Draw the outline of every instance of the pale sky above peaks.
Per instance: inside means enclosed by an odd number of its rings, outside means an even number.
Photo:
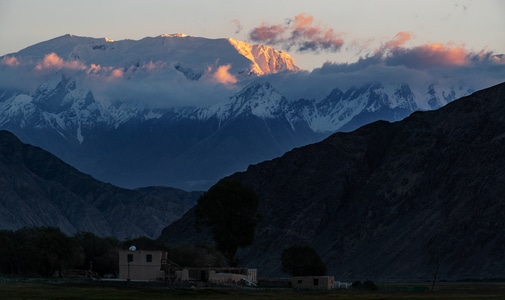
[[[233,0],[145,0],[141,1],[125,0],[90,0],[84,1],[62,0],[0,0],[0,56],[16,52],[31,45],[69,33],[75,35],[100,38],[107,37],[115,40],[128,39],[140,39],[147,36],[155,36],[165,33],[183,33],[193,36],[212,38],[232,38],[252,43],[266,44],[289,53],[299,67],[308,70],[320,67],[326,62],[335,63],[350,63],[379,54],[388,56],[392,64],[401,60],[410,62],[412,57],[430,59],[430,63],[445,64],[464,64],[469,54],[490,53],[505,54],[505,1],[501,0],[373,0],[314,0],[310,1],[272,0],[241,1]]]

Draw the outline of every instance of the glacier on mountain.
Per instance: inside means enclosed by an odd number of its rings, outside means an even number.
[[[176,34],[164,35],[136,40],[115,41],[67,35],[34,45],[2,58],[0,62],[0,83],[0,128],[12,131],[22,140],[44,148],[81,170],[101,180],[125,187],[136,187],[148,185],[166,185],[190,190],[205,189],[224,176],[246,169],[248,165],[277,157],[293,148],[316,142],[337,131],[349,131],[376,120],[398,121],[415,111],[436,109],[483,86],[481,81],[471,81],[450,70],[458,76],[433,76],[426,72],[402,67],[379,65],[359,70],[344,68],[346,72],[339,72],[338,66],[309,72],[300,70],[288,54],[263,45],[253,45],[232,39],[208,39]]]
[[[382,110],[399,111],[395,118],[387,117],[391,121],[398,121],[413,111],[437,108],[458,97],[466,95],[468,91],[463,90],[458,92],[452,88],[440,90],[431,85],[424,90],[412,89],[407,84],[399,84],[384,86],[380,83],[366,84],[343,91],[336,87],[325,99],[305,99],[289,100],[268,82],[257,81],[250,84],[234,95],[222,101],[203,108],[193,107],[151,108],[141,101],[117,100],[111,103],[97,100],[92,91],[81,86],[76,79],[69,79],[64,76],[42,83],[32,95],[16,94],[0,101],[0,124],[6,124],[15,120],[22,126],[32,123],[33,126],[48,126],[62,133],[70,129],[81,144],[86,137],[85,129],[100,126],[116,128],[132,120],[145,121],[169,116],[175,120],[181,120],[185,118],[204,121],[215,118],[221,123],[231,119],[247,115],[265,119],[285,118],[294,130],[293,124],[304,122],[313,132],[328,133],[340,130],[361,114],[365,113],[372,114]],[[364,124],[349,126],[348,130]]]

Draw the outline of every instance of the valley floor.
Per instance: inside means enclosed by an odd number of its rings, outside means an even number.
[[[315,291],[284,289],[255,288],[251,289],[239,288],[200,288],[172,289],[164,287],[137,286],[133,287],[126,284],[122,286],[112,285],[96,282],[86,282],[59,280],[25,279],[16,279],[0,280],[0,299],[23,299],[27,300],[34,299],[42,300],[57,299],[89,299],[112,300],[116,299],[126,300],[149,299],[153,300],[170,299],[339,299],[343,300],[350,299],[439,299],[444,300],[469,299],[505,299],[505,282],[465,283],[437,283],[433,292],[430,283],[396,284],[389,283],[385,284],[378,283],[379,291],[372,292],[348,290]]]

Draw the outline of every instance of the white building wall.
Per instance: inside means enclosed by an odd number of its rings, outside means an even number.
[[[159,280],[164,278],[164,271],[161,271],[161,262],[163,258],[163,251],[156,251],[138,250],[136,251],[119,251],[119,278],[122,279],[153,281]],[[127,261],[129,256],[132,261]]]

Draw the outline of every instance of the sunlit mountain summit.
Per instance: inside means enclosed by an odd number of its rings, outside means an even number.
[[[34,45],[8,57],[20,58],[20,63],[26,62],[41,61],[37,66],[39,70],[50,68],[70,68],[84,71],[89,75],[106,75],[115,77],[132,76],[134,72],[145,71],[181,72],[189,79],[198,79],[204,76],[209,76],[219,80],[219,76],[227,75],[234,78],[243,76],[271,74],[287,70],[299,70],[289,54],[264,45],[253,45],[231,39],[212,39],[190,36],[180,33],[174,34],[164,34],[154,37],[147,37],[140,40],[131,40],[127,39],[117,41],[107,38],[98,38],[82,37],[69,34]]]
[[[294,148],[316,142],[337,131],[350,131],[376,120],[399,121],[415,111],[436,109],[475,90],[495,83],[503,72],[503,65],[496,65],[488,77],[484,72],[471,73],[469,64],[432,71],[413,68],[376,57],[368,57],[352,64],[327,64],[310,72],[299,68],[289,54],[266,45],[253,44],[228,38],[211,39],[176,33],[134,40],[118,40],[64,35],[0,57],[0,129],[10,130],[24,142],[44,148],[78,169],[103,181],[130,188],[152,185],[170,186],[190,190],[205,190],[222,177],[246,169],[249,165],[277,157]],[[483,70],[490,61],[481,59],[472,69]]]

